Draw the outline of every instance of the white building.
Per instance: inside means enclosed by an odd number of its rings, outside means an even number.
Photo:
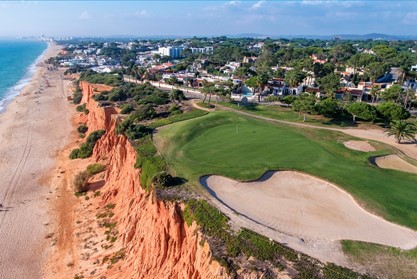
[[[168,56],[171,58],[177,58],[181,57],[181,52],[182,52],[184,48],[182,47],[162,47],[158,48],[158,53],[162,56]]]
[[[209,47],[199,48],[190,48],[190,49],[193,54],[196,53],[200,53],[209,54],[213,52],[213,47],[211,46],[207,46]]]

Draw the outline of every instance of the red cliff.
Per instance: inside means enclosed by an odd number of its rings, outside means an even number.
[[[202,241],[201,235],[195,225],[187,226],[182,217],[182,209],[183,205],[177,202],[165,202],[157,200],[152,193],[148,193],[142,189],[139,182],[140,170],[133,168],[136,160],[136,152],[125,136],[115,134],[117,111],[114,107],[100,107],[92,98],[96,87],[85,82],[81,82],[80,86],[83,91],[83,99],[89,112],[86,118],[86,123],[90,132],[100,129],[105,129],[106,133],[97,143],[94,149],[93,157],[95,161],[106,162],[107,166],[104,176],[104,185],[100,188],[101,194],[100,207],[109,204],[114,204],[112,220],[116,220],[118,235],[115,247],[124,251],[124,258],[99,274],[88,276],[90,278],[100,278],[104,276],[108,278],[229,278],[224,268],[212,259],[209,245]]]

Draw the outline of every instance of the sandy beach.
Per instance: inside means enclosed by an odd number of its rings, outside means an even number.
[[[50,43],[31,81],[7,107],[5,111],[0,113],[0,202],[3,206],[0,210],[0,278],[4,279],[13,278],[40,278],[42,274],[42,266],[51,245],[51,220],[48,213],[50,200],[56,195],[50,181],[58,152],[67,142],[71,129],[69,117],[70,106],[67,100],[68,91],[71,81],[63,79],[63,70],[48,70],[47,66],[43,61],[58,54],[61,48],[55,44]]]

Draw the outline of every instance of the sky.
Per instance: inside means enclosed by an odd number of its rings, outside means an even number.
[[[140,36],[161,35],[210,36],[254,33],[266,35],[325,35],[382,33],[392,35],[417,35],[417,1],[372,1],[304,0],[282,1],[263,0],[259,1],[166,1],[0,1],[0,37],[39,36],[94,36],[131,35]]]

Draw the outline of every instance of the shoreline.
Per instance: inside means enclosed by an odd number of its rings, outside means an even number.
[[[36,57],[35,61],[28,66],[25,73],[16,83],[9,87],[5,94],[3,99],[0,100],[0,114],[6,111],[7,106],[12,103],[15,98],[20,95],[20,94],[25,88],[25,87],[29,85],[34,77],[38,69],[38,64],[42,62],[48,51],[53,43],[47,41],[45,50],[37,57]]]
[[[66,144],[70,135],[69,104],[66,98],[69,94],[70,81],[63,79],[63,69],[49,70],[44,61],[58,54],[62,48],[54,43],[48,43],[48,47],[36,61],[36,69],[29,81],[20,92],[5,107],[0,113],[0,176],[3,182],[0,186],[0,201],[3,205],[0,211],[0,255],[0,278],[41,278],[44,264],[50,251],[51,244],[53,219],[50,213],[51,201],[55,196],[53,187],[50,183],[56,164],[57,154]]]

